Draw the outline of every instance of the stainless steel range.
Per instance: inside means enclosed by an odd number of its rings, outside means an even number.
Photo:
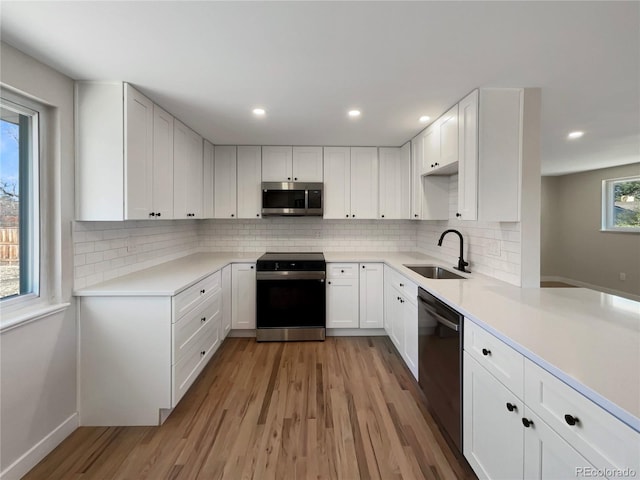
[[[323,253],[274,253],[268,252],[258,259],[256,268],[257,290],[257,300],[256,337],[257,341],[279,341],[324,340],[326,321],[326,298],[325,287],[326,265]]]

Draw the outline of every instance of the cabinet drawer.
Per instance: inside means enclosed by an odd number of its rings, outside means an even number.
[[[540,367],[527,359],[525,363],[525,403],[539,416],[582,455],[597,468],[629,468],[640,472],[640,434],[629,427],[575,390]]]
[[[384,271],[385,279],[387,281],[401,293],[406,300],[413,304],[417,304],[418,286],[414,283],[390,267],[386,267]]]
[[[205,302],[185,315],[177,322],[173,326],[173,341],[172,364],[176,363],[181,359],[194,343],[196,343],[203,333],[211,323],[219,323],[221,316],[221,292],[217,291]]]
[[[464,349],[497,378],[501,382],[515,394],[519,397],[523,398],[524,357],[503,342],[484,330],[476,324],[465,318],[464,329]]]
[[[176,364],[172,366],[172,406],[175,407],[179,401],[193,383],[207,363],[218,347],[220,342],[219,335],[219,326],[213,320],[205,329],[205,334],[190,346],[181,359]],[[217,320],[219,324],[219,316]]]
[[[359,263],[331,263],[327,265],[327,278],[354,278],[358,277],[359,273],[358,268]]]
[[[220,289],[220,271],[218,271],[179,293],[173,297],[173,322],[177,321],[188,312],[209,298],[216,291]]]

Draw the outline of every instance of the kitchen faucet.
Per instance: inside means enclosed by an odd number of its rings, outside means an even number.
[[[442,246],[442,241],[446,234],[451,232],[457,234],[460,240],[460,253],[458,262],[458,266],[453,268],[463,272],[470,273],[470,272],[464,268],[470,264],[464,260],[463,255],[463,239],[462,234],[458,231],[454,229],[449,229],[444,231],[441,236],[438,242],[438,246]]]

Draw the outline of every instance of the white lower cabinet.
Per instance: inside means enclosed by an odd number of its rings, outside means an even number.
[[[80,424],[84,426],[116,426],[159,425],[162,420],[162,410],[168,411],[174,408],[214,354],[220,343],[221,303],[220,276],[219,270],[174,296],[93,296],[79,297],[79,378],[79,402]]]
[[[383,302],[384,297],[383,292],[383,263],[361,263],[359,270],[359,324],[360,328],[383,328],[383,317],[384,313]]]
[[[226,338],[231,330],[232,322],[232,265],[227,265],[222,269],[221,278],[222,313],[221,322],[221,335],[222,339]]]
[[[478,477],[492,479],[561,479],[599,476],[593,472],[640,471],[640,434],[537,365],[524,357],[474,323],[465,319],[465,332],[463,377],[463,452]]]
[[[345,264],[334,263],[327,265],[326,308],[326,328],[359,328],[359,290],[358,263]]]
[[[232,284],[231,301],[232,328],[237,330],[256,329],[256,274],[255,263],[233,263],[231,279]]]

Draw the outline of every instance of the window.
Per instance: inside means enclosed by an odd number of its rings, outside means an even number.
[[[607,231],[640,232],[640,176],[636,177],[631,177],[607,180],[603,181],[602,222],[602,229]]]
[[[39,187],[38,178],[39,156],[39,115],[37,111],[22,105],[30,103],[11,96],[11,100],[5,98],[8,92],[4,92],[0,102],[0,299],[3,303],[18,298],[30,298],[39,296]]]

